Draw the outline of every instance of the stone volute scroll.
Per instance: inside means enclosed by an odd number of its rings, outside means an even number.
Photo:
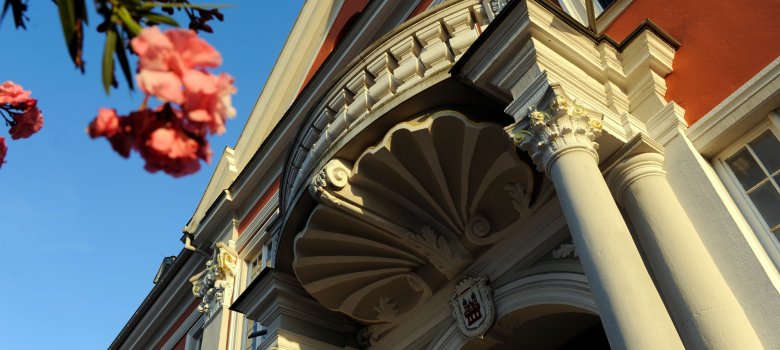
[[[534,173],[530,165],[520,159],[514,146],[501,126],[490,123],[476,123],[455,111],[441,111],[399,124],[389,130],[379,142],[368,148],[354,161],[334,157],[320,167],[321,171],[309,180],[309,191],[319,204],[313,209],[304,228],[296,237],[293,267],[303,287],[324,306],[343,313],[370,326],[369,333],[375,339],[450,281],[458,277],[483,246],[493,244],[510,232],[520,232],[525,219],[535,210],[540,186],[534,183]]]
[[[230,304],[233,288],[233,281],[236,273],[237,255],[234,248],[232,240],[228,243],[218,242],[215,249],[211,260],[206,261],[206,269],[190,278],[190,281],[193,285],[193,295],[201,301],[197,309],[199,312],[204,314],[207,320],[211,319],[221,307]]]

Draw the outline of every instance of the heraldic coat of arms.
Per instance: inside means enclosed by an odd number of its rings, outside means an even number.
[[[450,302],[454,316],[460,330],[466,337],[475,338],[481,338],[491,327],[495,317],[492,291],[488,285],[488,281],[486,277],[466,277],[457,283],[454,289],[452,298]]]

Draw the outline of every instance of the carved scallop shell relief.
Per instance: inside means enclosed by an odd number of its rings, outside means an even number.
[[[368,324],[393,322],[427,299],[449,281],[456,278],[482,246],[493,244],[509,232],[520,232],[525,217],[530,213],[529,203],[534,187],[534,175],[531,167],[520,159],[514,146],[501,127],[491,123],[474,123],[456,111],[442,111],[435,114],[399,124],[392,128],[379,143],[365,150],[355,163],[333,158],[310,183],[310,192],[321,203],[312,211],[306,226],[296,239],[294,269],[305,289],[322,304]]]

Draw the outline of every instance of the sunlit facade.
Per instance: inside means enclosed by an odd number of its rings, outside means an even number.
[[[569,349],[745,349],[780,349],[780,242],[780,28],[780,6],[767,0],[744,4],[725,1],[589,0],[417,0],[413,1],[309,0],[304,6],[235,147],[226,149],[181,239],[185,246],[111,345],[110,349]]]

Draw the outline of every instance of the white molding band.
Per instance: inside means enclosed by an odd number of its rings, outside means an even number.
[[[687,135],[697,150],[704,156],[708,158],[713,156],[751,129],[756,124],[761,122],[770,111],[780,106],[780,57],[778,57],[747,82],[709,112],[698,121],[688,128]]]

